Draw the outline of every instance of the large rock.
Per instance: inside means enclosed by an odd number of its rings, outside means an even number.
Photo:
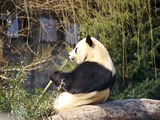
[[[103,103],[105,104],[92,105],[88,105],[80,107],[61,113],[57,114],[53,116],[49,117],[49,119],[56,120],[160,120],[160,100],[144,99],[128,99],[126,100],[121,100],[109,102]]]

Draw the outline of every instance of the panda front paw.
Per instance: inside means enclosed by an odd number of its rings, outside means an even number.
[[[60,73],[60,71],[57,71],[53,72],[54,75],[56,75]]]
[[[59,75],[60,71],[56,71],[52,73],[49,78],[51,79],[49,80],[52,80],[55,84],[55,80],[56,82],[58,78],[58,73]]]

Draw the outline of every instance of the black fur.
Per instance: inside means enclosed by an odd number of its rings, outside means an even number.
[[[76,68],[72,72],[64,73],[57,71],[52,74],[51,74],[50,78],[57,86],[62,85],[62,89],[68,92],[73,94],[80,93],[88,93],[94,91],[100,91],[108,88],[111,89],[112,89],[113,86],[115,81],[115,76],[116,75],[112,76],[112,71],[109,70],[95,62],[85,62],[81,64]],[[62,78],[64,84],[61,84],[61,83]]]
[[[93,43],[89,34],[86,38],[86,42],[88,43],[91,48],[93,44]]]

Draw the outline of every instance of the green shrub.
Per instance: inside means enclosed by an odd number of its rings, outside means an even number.
[[[5,112],[10,112],[16,119],[20,120],[27,119],[29,120],[34,119],[39,116],[49,116],[47,115],[51,113],[49,112],[45,112],[52,110],[53,112],[52,104],[54,100],[55,99],[51,96],[53,95],[48,95],[46,94],[41,97],[42,93],[42,89],[38,88],[37,87],[34,91],[34,94],[28,93],[24,87],[24,84],[23,84],[27,77],[27,74],[26,74],[22,72],[19,72],[11,75],[9,75],[10,79],[4,80],[1,81],[1,86],[2,84],[0,95],[0,111]]]
[[[129,85],[124,91],[119,94],[115,94],[113,95],[112,93],[111,97],[115,100],[130,99],[136,99],[145,98],[156,99],[160,100],[160,93],[159,95],[160,87],[160,79],[152,80],[148,80],[148,79],[144,81],[140,83],[139,83],[133,87],[132,85]]]

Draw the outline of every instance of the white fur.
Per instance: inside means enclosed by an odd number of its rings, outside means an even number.
[[[84,105],[87,105],[93,103],[91,104],[95,103],[94,104],[98,103],[103,102],[108,98],[110,90],[108,89],[98,92],[96,91],[90,93],[76,94],[74,94],[74,95],[67,92],[64,92],[60,94],[54,104],[54,107],[57,112],[61,112],[77,107]]]

